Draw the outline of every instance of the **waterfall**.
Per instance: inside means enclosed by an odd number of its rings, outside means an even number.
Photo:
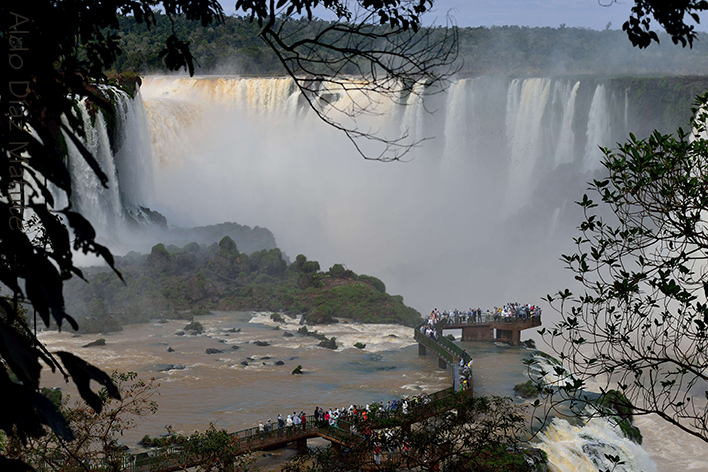
[[[612,135],[611,122],[608,116],[608,106],[605,85],[600,83],[596,88],[591,103],[587,128],[587,142],[583,159],[583,170],[594,170],[600,167],[600,161],[603,155],[598,146],[606,147],[611,145],[611,137]]]
[[[360,91],[321,85],[317,92],[308,95],[321,112],[364,131],[379,132],[380,136],[397,137],[407,130],[412,141],[426,140],[409,155],[407,164],[385,165],[364,161],[342,133],[322,123],[304,102],[304,96],[290,79],[223,77],[146,77],[141,90],[149,125],[155,169],[154,207],[178,227],[232,221],[271,228],[286,254],[305,254],[320,261],[322,266],[344,261],[391,280],[392,286],[407,293],[413,305],[426,310],[423,293],[460,297],[471,286],[498,304],[489,294],[507,291],[516,300],[520,290],[528,290],[530,300],[550,283],[549,279],[524,277],[524,272],[507,268],[520,262],[537,267],[533,258],[547,253],[549,262],[557,260],[557,252],[570,241],[569,234],[576,225],[573,201],[585,183],[584,151],[595,138],[606,144],[605,137],[587,130],[610,120],[610,110],[623,107],[600,106],[602,100],[611,102],[615,97],[597,91],[597,81],[568,79],[479,77],[458,80],[447,90],[434,96],[422,83],[414,85],[417,93],[390,100],[372,97]],[[442,286],[442,278],[428,280],[430,268],[446,267],[446,273],[458,275],[458,281]],[[482,281],[476,278],[474,267],[494,267]],[[358,114],[356,122],[337,114],[340,110]],[[359,141],[363,149],[371,143]]]
[[[555,166],[573,162],[575,141],[575,134],[573,128],[573,121],[575,110],[575,104],[578,91],[581,82],[577,80],[569,91],[569,83],[565,83],[556,89],[558,90],[557,98],[561,104],[563,110],[562,115],[562,121],[558,138],[558,143],[555,154]]]
[[[152,193],[129,192],[138,200],[145,199],[171,223],[182,227],[232,221],[271,229],[287,255],[306,254],[327,266],[345,260],[355,270],[380,274],[423,311],[432,297],[459,297],[460,307],[468,303],[464,295],[472,286],[492,307],[506,291],[510,299],[533,298],[556,288],[552,280],[563,280],[562,270],[550,270],[562,249],[568,247],[578,218],[575,202],[590,177],[586,172],[598,169],[598,145],[607,146],[629,133],[625,123],[636,123],[635,108],[624,88],[616,92],[611,82],[594,79],[477,77],[457,80],[449,89],[434,96],[422,83],[414,85],[418,94],[400,95],[393,100],[372,97],[351,87],[318,84],[319,90],[307,94],[319,111],[345,124],[393,138],[407,131],[414,142],[425,139],[404,164],[384,165],[364,161],[344,135],[320,121],[305,103],[305,98],[290,78],[194,77],[146,77],[136,102],[143,101],[149,129],[154,172]],[[520,264],[554,275],[529,279],[523,270],[509,269]],[[457,279],[444,285],[442,275],[431,280],[432,272],[442,267]],[[490,268],[483,278],[476,276],[476,267]],[[340,110],[358,115],[355,122],[341,115]],[[124,171],[117,167],[123,192]],[[538,260],[549,260],[542,270]]]
[[[507,213],[517,209],[525,201],[532,190],[531,183],[536,175],[536,166],[546,150],[544,144],[544,135],[542,131],[543,118],[550,95],[551,79],[515,79],[510,85],[507,106],[507,136],[511,150],[509,169],[509,177],[505,192]]]
[[[151,205],[154,185],[154,167],[153,148],[150,136],[148,118],[140,92],[136,91],[135,98],[131,98],[126,92],[116,87],[100,85],[99,90],[113,104],[113,114],[107,119],[102,110],[84,99],[75,104],[73,114],[83,122],[84,136],[79,136],[80,141],[94,157],[100,168],[108,179],[107,188],[102,187],[100,181],[71,140],[64,134],[67,145],[67,167],[72,179],[71,203],[75,210],[80,212],[92,223],[98,235],[106,240],[118,241],[133,237],[126,216],[142,213],[140,207]],[[67,204],[65,193],[52,186],[51,191],[55,198],[55,209],[64,208]],[[64,124],[69,122],[63,117]]]
[[[68,168],[72,178],[72,202],[75,206],[77,211],[81,212],[96,228],[100,232],[105,233],[115,229],[123,214],[123,209],[121,199],[116,165],[112,151],[104,117],[100,111],[95,111],[93,119],[89,113],[86,98],[78,103],[75,109],[77,116],[83,123],[85,135],[81,140],[88,151],[93,155],[101,169],[108,178],[108,188],[104,188],[92,169],[86,162],[77,148],[65,134],[68,152]]]
[[[413,91],[406,99],[404,110],[400,123],[400,127],[399,136],[409,136],[415,141],[432,138],[425,126],[425,117],[426,111],[423,99],[425,95],[425,84],[420,82],[415,84]]]
[[[458,155],[468,153],[474,146],[471,133],[467,133],[467,129],[474,127],[474,122],[476,118],[474,114],[468,115],[468,104],[470,104],[470,108],[474,109],[474,92],[468,90],[471,81],[466,79],[462,79],[453,84],[447,98],[447,111],[445,115],[444,134],[445,143],[444,156]]]
[[[117,120],[115,160],[121,194],[121,200],[123,204],[131,207],[148,206],[152,204],[154,175],[155,170],[149,131],[148,119],[139,88],[136,92],[135,99],[131,99],[124,91],[115,88],[114,99]]]
[[[144,106],[148,118],[152,152],[155,160],[154,165],[158,167],[164,167],[168,165],[176,165],[182,161],[184,156],[195,150],[190,134],[192,126],[198,124],[202,114],[200,109],[195,105],[188,102],[167,98],[153,98],[145,102]]]

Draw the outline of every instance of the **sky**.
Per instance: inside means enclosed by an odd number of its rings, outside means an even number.
[[[628,1],[606,7],[600,6],[597,0],[438,0],[435,4],[435,10],[428,18],[435,16],[437,25],[443,23],[447,13],[454,17],[458,25],[464,27],[512,25],[538,27],[559,27],[562,23],[569,27],[584,27],[599,30],[604,29],[610,21],[613,29],[618,29],[629,16],[632,2]]]
[[[611,22],[611,29],[619,29],[629,16],[631,6],[635,3],[631,0],[621,0],[606,7],[600,4],[608,4],[613,0],[436,0],[434,10],[426,15],[426,23],[445,24],[445,18],[448,12],[455,18],[458,26],[464,27],[514,25],[538,27],[559,27],[562,23],[569,27],[581,27],[602,30]],[[234,14],[235,0],[220,0],[226,14]]]

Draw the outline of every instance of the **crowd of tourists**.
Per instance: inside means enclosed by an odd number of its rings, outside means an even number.
[[[439,321],[444,321],[448,324],[482,323],[496,321],[506,321],[525,320],[535,316],[541,316],[541,307],[536,305],[522,304],[515,302],[510,302],[498,307],[495,306],[492,310],[487,309],[483,311],[481,308],[470,308],[467,310],[459,310],[459,309],[439,311],[436,307],[426,319],[426,335],[428,328],[434,332],[434,327]]]
[[[459,387],[460,391],[469,390],[472,386],[472,371],[473,359],[468,354],[464,350],[459,362]]]
[[[420,395],[391,400],[386,403],[375,402],[364,406],[352,405],[348,407],[323,409],[319,406],[315,408],[313,418],[317,426],[325,426],[340,427],[339,421],[345,421],[350,425],[350,432],[357,434],[360,429],[365,437],[371,430],[368,424],[374,420],[384,419],[400,413],[405,414],[419,406],[430,402],[430,398],[426,395]],[[290,434],[298,430],[306,430],[308,417],[303,411],[295,413],[284,418],[279,414],[275,422],[269,418],[266,422],[259,421],[258,428],[261,438],[268,437],[270,432],[277,432],[278,437],[283,435],[283,433]]]
[[[291,431],[299,429],[306,430],[307,417],[305,413],[301,411],[299,414],[295,412],[291,415],[287,415],[287,418],[283,418],[281,414],[278,414],[275,422],[272,422],[270,418],[266,421],[265,425],[262,421],[259,421],[258,428],[261,437],[265,437],[269,433],[277,429],[278,435],[282,435],[282,432],[287,429],[288,433],[293,432]]]
[[[446,325],[452,325],[494,322],[510,322],[518,320],[523,321],[535,316],[541,316],[541,308],[535,305],[523,304],[512,302],[490,310],[484,311],[480,308],[470,308],[466,311],[457,309],[440,311],[436,308],[432,310],[419,330],[427,336],[437,342],[442,334],[442,328]],[[472,367],[473,361],[468,354],[464,351],[459,361],[459,389],[463,390],[471,388],[472,382]]]
[[[419,395],[390,400],[385,403],[376,402],[365,405],[351,405],[347,408],[334,408],[324,409],[317,406],[312,417],[308,417],[302,410],[299,414],[294,412],[285,419],[279,414],[275,423],[269,419],[264,423],[260,421],[258,427],[260,438],[264,439],[276,435],[280,437],[284,435],[291,435],[299,430],[306,431],[308,425],[314,424],[319,427],[332,427],[347,430],[352,434],[360,435],[373,446],[374,462],[380,465],[383,458],[391,458],[392,454],[409,451],[410,445],[407,437],[395,439],[391,430],[386,428],[380,428],[380,421],[399,415],[405,415],[433,401],[428,395],[420,394]],[[465,352],[461,361],[460,371],[467,381],[471,373],[470,369],[472,362]],[[469,364],[462,365],[464,360],[468,360]]]

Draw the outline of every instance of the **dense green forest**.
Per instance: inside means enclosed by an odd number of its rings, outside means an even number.
[[[599,31],[581,28],[536,28],[513,26],[459,28],[460,73],[464,75],[501,74],[521,75],[596,74],[624,75],[629,74],[687,75],[704,73],[708,68],[708,34],[700,33],[692,49],[674,46],[668,36],[661,37],[661,45],[653,45],[646,50],[640,51],[632,47],[623,31],[610,29]],[[231,74],[277,76],[286,73],[275,55],[258,37],[259,25],[243,17],[231,16],[222,24],[205,28],[198,23],[175,17],[175,32],[182,38],[190,41],[191,51],[198,63],[197,74]],[[115,64],[115,72],[166,73],[163,60],[159,55],[167,37],[172,34],[171,23],[164,15],[157,14],[157,24],[148,29],[144,24],[137,24],[133,17],[125,16],[120,19],[120,46],[124,51]],[[301,20],[286,23],[287,35],[304,36],[327,23],[319,19],[312,22]]]
[[[218,243],[206,246],[192,242],[181,248],[156,244],[149,255],[134,253],[116,259],[116,265],[125,279],[125,285],[112,271],[95,269],[86,271],[89,284],[74,277],[65,286],[68,311],[77,316],[82,333],[118,331],[123,324],[146,322],[151,319],[190,319],[196,314],[203,314],[211,310],[271,310],[294,315],[303,314],[307,322],[312,324],[336,322],[338,316],[365,323],[396,323],[413,326],[422,318],[417,311],[404,305],[402,296],[388,296],[384,283],[376,277],[356,274],[337,263],[324,273],[316,261],[309,261],[301,254],[289,265],[278,248],[265,249],[248,254],[239,251],[234,240],[227,236]]]

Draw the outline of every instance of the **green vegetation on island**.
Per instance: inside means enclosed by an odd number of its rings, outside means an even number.
[[[633,425],[633,407],[626,396],[618,390],[611,389],[599,398],[599,406],[609,418],[617,424],[625,437],[641,445],[643,441],[643,438],[639,428]]]
[[[192,331],[196,333],[200,333],[203,332],[203,328],[202,324],[196,321],[193,321],[184,327],[185,330]]]
[[[291,265],[279,249],[265,249],[248,254],[240,252],[232,239],[226,235],[219,243],[208,246],[190,243],[181,248],[157,243],[147,256],[131,252],[127,256],[116,258],[116,264],[125,278],[125,284],[111,271],[94,269],[86,271],[88,283],[74,278],[66,283],[67,309],[77,317],[82,333],[117,331],[125,324],[145,322],[151,319],[192,319],[197,315],[207,314],[212,310],[261,310],[274,312],[270,319],[283,323],[281,312],[291,316],[303,315],[308,324],[334,323],[340,317],[364,323],[396,323],[414,327],[419,321],[421,316],[415,309],[405,306],[402,297],[387,295],[385,284],[376,277],[356,274],[337,263],[327,271],[321,271],[318,263],[300,254]],[[194,323],[184,329],[199,332]],[[328,347],[337,345],[326,339]]]
[[[536,382],[531,380],[527,380],[526,382],[518,384],[513,387],[514,391],[520,396],[524,398],[534,398],[538,396],[540,389]]]

